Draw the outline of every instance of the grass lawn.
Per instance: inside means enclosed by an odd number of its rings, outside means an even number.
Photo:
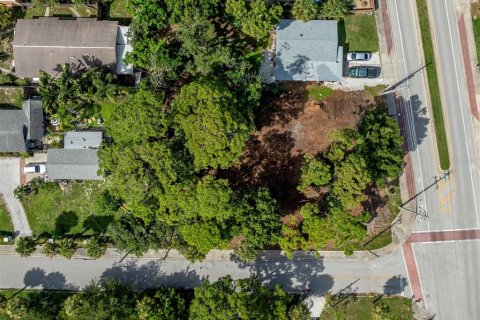
[[[384,90],[385,90],[386,86],[382,84],[375,86],[365,86],[364,90],[366,95],[370,98],[372,99],[376,97]]]
[[[58,7],[56,7],[52,10],[50,10],[50,16],[59,17],[74,17],[74,15],[72,11],[68,8]]]
[[[23,88],[19,87],[13,87],[9,88],[5,87],[1,87],[3,88],[0,88],[0,108],[20,108],[24,97],[23,90]]]
[[[477,57],[477,61],[480,61],[480,4],[478,3],[472,3],[471,7],[472,13],[472,20],[474,35]]]
[[[0,205],[0,234],[11,233],[14,231],[12,222],[7,210],[5,206],[4,205]]]
[[[114,19],[123,18],[132,18],[132,17],[128,12],[126,8],[127,2],[127,0],[115,0],[111,2],[110,6],[109,17]]]
[[[94,8],[83,6],[79,6],[75,7],[76,11],[82,16],[80,17],[97,17],[97,10],[94,9]]]
[[[340,44],[343,40],[348,46],[348,48],[344,48],[344,52],[349,51],[358,51],[377,52],[379,49],[379,43],[375,18],[374,15],[348,15],[344,21],[344,26],[340,25],[339,28],[339,32]]]
[[[27,7],[24,19],[30,19],[36,17],[44,16],[46,8],[44,7],[39,7],[41,6],[36,7],[32,6],[33,7]]]
[[[103,188],[103,182],[86,181],[84,182],[69,182],[64,193],[58,186],[48,189],[44,188],[40,188],[36,194],[34,193],[21,200],[23,204],[31,227],[34,233],[39,234],[44,232],[51,233],[57,232],[62,233],[75,234],[82,233],[86,228],[86,224],[92,223],[92,219],[87,219],[90,215],[95,214],[95,196],[99,194]],[[97,216],[93,222],[103,225],[111,220],[111,216]]]
[[[432,108],[434,125],[440,162],[441,169],[445,170],[449,169],[450,165],[446,132],[445,130],[443,112],[441,102],[438,79],[436,69],[433,44],[431,38],[427,7],[425,0],[416,0],[419,17],[422,41],[423,45],[425,60],[427,64],[426,68]]]
[[[308,95],[313,99],[320,101],[326,98],[332,94],[333,90],[330,88],[325,86],[321,86],[315,85],[316,86],[311,86],[307,87]]]
[[[373,301],[379,297],[377,296],[360,296],[349,300],[347,299],[333,307],[326,307],[320,318],[322,320],[335,320],[339,319],[346,320],[373,320],[372,311],[374,306]],[[400,320],[414,320],[413,316],[411,303],[411,299],[399,297],[383,297],[380,301],[389,307],[392,315],[391,319]]]

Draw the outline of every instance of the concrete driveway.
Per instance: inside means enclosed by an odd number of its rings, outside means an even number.
[[[20,185],[20,158],[0,158],[0,193],[4,196],[8,210],[9,210],[14,228],[15,236],[22,235],[29,235],[32,233],[23,207],[19,200],[15,198],[13,193],[14,189]]]

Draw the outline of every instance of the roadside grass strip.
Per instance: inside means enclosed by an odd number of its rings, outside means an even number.
[[[430,97],[432,108],[434,125],[440,162],[440,166],[442,170],[447,170],[450,166],[448,147],[441,102],[440,93],[436,68],[433,44],[431,38],[428,14],[426,2],[425,0],[416,0],[417,8],[418,12],[424,53],[426,65],[426,69],[428,80],[428,85],[430,93]]]

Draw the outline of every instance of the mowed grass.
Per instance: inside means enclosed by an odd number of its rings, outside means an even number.
[[[358,296],[351,300],[347,299],[333,307],[326,307],[321,315],[320,320],[336,320],[340,319],[345,320],[373,320],[372,311],[374,307],[374,302],[379,296]],[[382,302],[389,307],[392,317],[389,319],[402,320],[413,320],[413,318],[411,299],[399,297],[383,297],[378,303]]]
[[[350,15],[345,18],[344,22],[345,26],[345,41],[348,45],[348,51],[358,51],[377,52],[379,49],[379,43],[376,23],[374,15]]]
[[[0,108],[4,107],[5,108],[21,108],[22,100],[23,102],[24,98],[23,88],[19,87],[2,87],[4,88],[0,88]]]
[[[0,204],[0,235],[4,234],[11,233],[14,231],[13,225],[10,217],[5,205]],[[3,243],[3,238],[2,241]]]
[[[45,15],[46,8],[45,7],[37,6],[30,6],[32,7],[27,7],[26,12],[24,18],[27,19],[31,19],[35,17],[45,16],[43,15]]]
[[[44,232],[54,233],[60,223],[65,229],[65,225],[71,225],[67,233],[72,234],[82,233],[85,229],[84,222],[89,216],[95,214],[95,196],[100,193],[103,188],[103,182],[85,181],[83,182],[69,182],[65,192],[59,187],[46,189],[41,187],[36,194],[34,193],[22,199],[22,203],[25,209],[31,228],[35,234],[40,234]]]
[[[310,98],[320,101],[326,98],[331,95],[334,91],[334,90],[328,87],[324,86],[309,86],[308,88],[307,86],[307,91]]]
[[[426,65],[426,70],[428,79],[428,83],[432,108],[433,118],[441,170],[447,170],[450,166],[447,138],[446,134],[442,107],[438,79],[436,68],[433,44],[431,38],[430,28],[426,0],[416,0],[419,17],[420,27]]]
[[[475,45],[476,47],[477,59],[480,63],[480,4],[478,3],[474,3],[476,4],[472,4],[472,20],[474,35]]]

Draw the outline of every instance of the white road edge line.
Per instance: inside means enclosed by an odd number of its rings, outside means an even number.
[[[409,112],[407,112],[408,118],[408,122],[410,128],[411,126],[410,136],[412,143],[412,147],[415,148],[414,152],[416,155],[420,173],[420,181],[422,190],[425,190],[423,179],[423,175],[422,168],[418,152],[417,146],[415,142],[416,138],[417,138],[414,121],[413,120],[413,112],[411,106],[410,95],[410,91],[407,85],[406,87],[409,96],[407,101],[407,105],[409,105]],[[408,69],[406,63],[406,59],[403,41],[403,36],[400,22],[399,18],[397,0],[394,1],[397,21],[399,29],[400,41],[401,48],[403,57],[403,63],[404,67],[405,77],[408,77]],[[427,201],[425,199],[425,194],[422,194],[422,198],[425,206],[425,213],[428,215]],[[427,220],[428,229],[430,229],[428,218]]]
[[[460,81],[458,75],[457,62],[455,54],[453,47],[453,40],[450,20],[447,7],[447,0],[444,0],[445,6],[445,10],[446,14],[451,46],[451,51],[453,59],[455,72],[455,76],[457,85],[457,88],[460,105],[462,121],[463,128],[465,140],[464,142],[467,150],[467,155],[469,167],[469,173],[472,187],[472,191],[474,200],[475,211],[477,219],[477,228],[480,228],[480,224],[479,220],[478,211],[477,201],[475,191],[475,187],[472,174],[472,168],[471,163],[472,165],[470,154],[470,150],[467,142],[468,138],[466,132],[465,120],[464,115],[464,111],[459,82]]]

